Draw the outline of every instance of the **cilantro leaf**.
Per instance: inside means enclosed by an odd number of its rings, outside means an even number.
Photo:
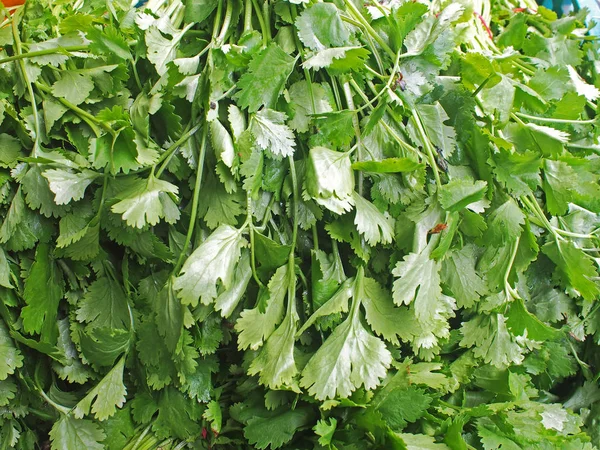
[[[2,323],[0,323],[0,355],[4,363],[0,372],[0,381],[6,380],[8,376],[14,373],[16,369],[22,367],[23,361],[23,357],[20,351],[15,346],[9,335],[8,331]]]
[[[181,273],[176,279],[174,285],[183,304],[197,305],[199,299],[202,304],[210,304],[217,296],[217,284],[220,280],[225,288],[229,287],[233,279],[234,269],[239,258],[241,249],[246,243],[241,231],[227,225],[220,225],[188,258],[181,269]]]
[[[52,445],[52,450],[60,450],[70,448],[85,448],[91,450],[103,450],[104,446],[100,443],[107,437],[100,427],[95,423],[89,420],[74,419],[68,416],[64,415],[54,424],[49,434]]]
[[[298,36],[303,43],[312,50],[319,50],[330,47],[339,47],[345,45],[349,38],[349,33],[341,18],[337,7],[331,3],[318,3],[309,8],[305,9],[301,15],[297,18],[295,23],[298,30]]]
[[[276,43],[272,43],[253,57],[248,66],[248,70],[240,79],[237,84],[240,91],[236,94],[236,98],[242,108],[248,108],[249,112],[255,112],[259,110],[261,106],[272,108],[280,95],[290,74],[294,67],[295,63],[295,59],[288,55]]]
[[[238,344],[239,348],[246,349],[246,348],[257,349],[269,338],[281,320],[284,312],[284,301],[290,281],[287,264],[277,269],[268,284],[267,292],[263,291],[259,292],[259,304],[252,309],[242,311],[240,318],[236,324],[236,329],[239,333],[238,340]],[[284,325],[279,334],[289,334]],[[294,321],[293,315],[288,315],[288,321]],[[266,307],[260,303],[266,301]],[[288,328],[292,328],[292,324],[288,324]]]
[[[49,187],[55,195],[55,203],[58,205],[68,204],[73,200],[77,201],[83,198],[86,188],[99,176],[96,172],[85,170],[79,173],[75,173],[59,169],[46,170],[42,175],[49,181]]]
[[[507,330],[506,319],[502,314],[495,314],[489,315],[479,314],[467,322],[463,322],[461,332],[463,336],[460,345],[466,347],[474,347],[474,355],[499,368],[505,368],[511,364],[520,364],[523,360],[523,349],[516,340],[514,336]]]
[[[306,176],[306,185],[308,193],[314,198],[316,202],[325,207],[338,214],[342,214],[352,209],[354,202],[353,196],[354,188],[354,179],[351,167],[350,159],[348,154],[334,151],[323,147],[313,147],[309,153],[309,163]]]
[[[180,212],[175,202],[171,196],[176,196],[179,190],[176,186],[168,182],[157,179],[152,176],[146,180],[142,179],[137,179],[124,191],[119,194],[120,201],[112,206],[111,210],[116,213],[121,214],[123,218],[129,226],[141,228],[148,224],[156,225],[162,217],[169,223],[174,223],[180,218]]]
[[[356,389],[363,385],[367,389],[371,389],[379,384],[379,380],[384,377],[392,359],[391,355],[382,341],[370,334],[361,323],[359,310],[362,299],[354,297],[350,314],[333,332],[312,357],[303,370],[300,385],[308,389],[310,394],[321,400],[337,397],[347,397]],[[359,272],[358,280],[362,280],[362,272]]]
[[[354,201],[356,212],[354,222],[360,234],[364,236],[369,245],[374,245],[378,243],[391,243],[393,238],[393,221],[387,216],[381,213],[373,204],[354,191],[352,197]]]
[[[80,419],[91,411],[97,419],[102,421],[115,414],[116,408],[120,408],[125,403],[126,388],[123,382],[123,373],[125,361],[125,357],[122,357],[119,361],[109,372],[77,405],[74,410],[74,416]]]
[[[285,123],[286,115],[283,113],[269,109],[262,109],[251,118],[250,129],[255,137],[258,146],[264,150],[267,150],[276,157],[285,157],[293,155],[295,145],[293,133]]]

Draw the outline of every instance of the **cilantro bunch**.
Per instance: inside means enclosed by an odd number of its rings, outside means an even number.
[[[600,330],[600,168],[597,113],[600,81],[596,38],[589,36],[584,10],[562,19],[530,0],[462,0],[457,2],[258,0],[152,0],[136,7],[123,0],[37,1],[2,12],[0,27],[0,419],[0,448],[72,450],[209,449],[593,449],[600,445],[600,392],[598,381]]]

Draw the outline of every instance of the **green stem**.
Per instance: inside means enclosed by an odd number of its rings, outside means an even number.
[[[227,3],[224,21],[220,32],[216,40],[218,47],[224,40],[227,32],[231,21],[233,10],[233,6],[234,2],[227,0],[226,3]]]
[[[290,257],[293,259],[294,252],[296,245],[297,241],[298,229],[298,219],[299,201],[300,197],[298,187],[298,183],[294,160],[293,156],[289,156],[288,159],[290,168],[290,172],[292,180],[292,192],[294,203],[294,209],[293,224],[292,237]]]
[[[191,242],[195,226],[198,209],[198,201],[202,179],[204,162],[206,151],[206,147],[208,131],[208,127],[205,123],[203,131],[197,166],[196,177],[192,202],[192,208],[188,230],[184,244],[173,270],[173,274],[177,274],[179,272],[188,248]]]
[[[416,110],[412,110],[412,116],[414,120],[426,151],[429,161],[429,163],[432,168],[438,189],[442,186],[441,181],[439,173],[434,154],[434,150],[432,145],[429,139],[423,126],[420,118]]]
[[[508,266],[503,278],[505,290],[505,294],[508,300],[511,296],[514,298],[518,298],[518,296],[514,290],[510,285],[508,280],[514,264],[518,250],[520,239],[520,235],[514,243],[509,262]]]
[[[354,112],[352,119],[353,126],[357,142],[357,160],[362,162],[362,150],[360,145],[361,141],[361,134],[359,121],[356,112],[355,107],[352,96],[352,92],[350,87],[350,83],[347,81],[343,83],[343,90],[348,109]],[[363,193],[363,189],[364,175],[362,171],[358,171],[358,192],[362,197]]]
[[[247,193],[247,216],[246,223],[249,228],[250,245],[251,257],[251,265],[252,275],[257,284],[261,287],[265,287],[260,279],[257,274],[256,267],[255,244],[254,231],[254,227],[252,215],[252,200],[250,194],[251,193]]]
[[[244,9],[244,33],[248,33],[252,31],[252,0],[245,0]]]
[[[259,25],[261,29],[262,40],[263,42],[263,47],[267,46],[269,41],[267,33],[267,26],[264,22],[264,19],[259,5],[257,0],[252,0],[252,3],[254,7],[255,13],[256,16],[259,22]]]
[[[372,27],[363,16],[354,4],[352,0],[344,0],[344,3],[350,12],[353,18],[359,22],[364,27],[367,32],[381,47],[391,58],[395,58],[396,54],[374,29]]]
[[[485,86],[495,74],[490,74],[476,89],[471,95],[472,97],[476,97],[479,93]]]
[[[155,165],[161,164],[164,160],[165,164],[160,167],[156,173],[156,178],[160,177],[166,166],[167,161],[166,160],[182,145],[201,128],[200,123],[185,133],[174,143],[161,155]]]
[[[95,117],[91,114],[61,97],[55,97],[59,102],[82,118],[94,131],[97,136],[101,134],[97,128],[97,126],[101,127],[107,132],[114,135],[114,130],[107,123],[100,121]],[[35,82],[35,86],[41,91],[51,95],[53,95],[52,90],[47,86],[39,82]]]
[[[53,48],[31,52],[21,53],[8,57],[0,59],[0,65],[3,64],[14,61],[48,55],[55,54],[64,54],[68,55],[69,52],[85,50],[89,48],[87,45],[82,45],[78,46],[70,46]]]
[[[133,444],[128,450],[137,450],[144,439],[149,432],[151,428],[151,425],[148,425],[143,431]]]
[[[270,15],[269,0],[264,0],[262,8],[263,19],[266,26],[265,25],[265,30],[267,37],[267,41],[271,41],[272,37],[270,25],[271,23]]]
[[[31,156],[36,157],[39,146],[39,142],[41,129],[39,119],[37,106],[32,84],[31,80],[29,79],[23,59],[19,59],[18,62],[21,73],[29,94],[31,103],[32,111],[34,117],[35,137]],[[15,15],[12,22],[12,31],[15,51],[17,55],[22,55],[22,50],[21,41],[19,36],[18,23],[17,19],[21,17],[23,10],[19,10]]]
[[[598,122],[598,119],[579,120],[559,119],[535,116],[523,113],[517,112],[514,114],[519,117],[524,119],[546,123],[565,124],[594,124]]]

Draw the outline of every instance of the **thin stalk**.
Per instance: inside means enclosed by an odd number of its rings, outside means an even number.
[[[553,235],[556,240],[562,240],[563,238],[557,234],[557,230],[548,220],[544,213],[539,206],[536,199],[532,195],[530,196],[534,198],[521,197],[520,199],[523,204],[527,206],[537,219],[541,222],[542,226],[548,230]]]
[[[65,99],[61,97],[55,97],[59,102],[82,118],[94,131],[97,136],[99,136],[99,131],[98,133],[97,126],[103,128],[107,132],[114,135],[114,130],[105,122],[99,121],[96,117]],[[47,86],[38,82],[34,82],[37,89],[48,94],[53,95],[52,90]]]
[[[391,58],[395,58],[396,54],[374,29],[372,27],[362,15],[354,4],[352,0],[344,0],[344,3],[350,12],[353,18],[359,22],[367,32],[381,47]]]
[[[490,80],[494,74],[491,74],[481,83],[471,95],[472,97],[476,97],[479,93],[485,86]]]
[[[262,8],[263,19],[265,24],[265,29],[267,37],[267,41],[271,41],[272,37],[270,25],[271,23],[270,15],[269,0],[264,0]]]
[[[250,245],[251,259],[250,258],[252,275],[257,284],[261,287],[265,287],[260,279],[257,274],[256,267],[255,245],[254,230],[254,226],[252,216],[252,202],[251,198],[250,193],[247,193],[247,215],[246,224],[249,228]],[[242,230],[244,227],[242,225]]]
[[[151,425],[148,425],[143,431],[133,444],[129,450],[135,450],[139,448],[139,446],[149,432],[151,428]]]
[[[504,284],[505,294],[508,300],[511,297],[518,298],[518,295],[510,285],[508,280],[517,254],[520,240],[520,235],[513,244],[513,248],[511,254],[508,266],[503,278]]]
[[[252,0],[245,0],[244,7],[244,33],[249,33],[252,29]]]
[[[565,124],[594,124],[598,122],[598,119],[577,120],[561,119],[542,117],[535,116],[524,113],[516,112],[515,115],[521,118],[534,121],[546,123]]]
[[[297,176],[293,156],[289,156],[288,159],[292,181],[292,192],[294,203],[293,230],[292,228],[292,240],[291,244],[292,250],[290,253],[290,257],[293,257],[295,247],[297,242],[298,228],[298,221],[299,199],[300,197],[298,189],[297,180]]]
[[[79,46],[69,46],[53,48],[48,49],[22,53],[0,59],[0,64],[41,56],[49,55],[54,54],[68,54],[69,52],[85,50],[90,47],[86,45],[81,45]]]
[[[358,161],[362,161],[362,154],[360,146],[361,138],[361,134],[359,122],[352,96],[352,92],[350,86],[350,84],[347,80],[343,85],[343,90],[348,109],[354,112],[352,119],[353,126],[358,146],[357,151],[357,157]],[[364,175],[362,171],[358,171],[358,192],[362,197],[363,191]]]
[[[158,165],[164,162],[164,164],[157,170],[156,175],[157,178],[160,177],[166,166],[168,162],[168,158],[173,155],[178,148],[182,145],[192,136],[200,129],[201,125],[199,124],[190,130],[185,133],[174,143],[160,156],[155,165]]]
[[[264,19],[259,5],[257,0],[252,0],[252,3],[254,7],[255,12],[255,16],[257,17],[261,31],[262,39],[263,43],[263,47],[267,47],[269,40],[267,34],[267,26],[264,22]]]
[[[35,134],[34,145],[32,151],[32,157],[36,157],[39,145],[40,131],[41,130],[36,101],[33,89],[32,83],[28,76],[23,59],[19,59],[18,63],[22,76],[27,88],[30,98],[34,120]],[[19,34],[17,17],[21,17],[22,11],[21,9],[19,12],[15,13],[15,17],[12,22],[12,31],[15,51],[17,55],[22,55],[22,48]]]
[[[208,127],[205,123],[202,136],[197,167],[196,177],[192,202],[192,208],[188,230],[184,244],[173,270],[173,274],[177,274],[179,271],[183,262],[183,259],[191,242],[195,226],[198,209],[198,203],[200,190],[202,179],[204,162],[206,151],[206,147],[208,131]]]
[[[232,17],[233,9],[233,1],[226,1],[227,4],[226,9],[225,16],[221,30],[216,40],[219,46],[224,40],[226,35],[229,28]]]
[[[432,168],[436,182],[438,188],[442,186],[439,172],[435,158],[434,154],[434,150],[430,141],[423,126],[420,118],[416,110],[412,110],[412,116],[417,126],[417,128],[423,142],[429,161],[429,163]]]

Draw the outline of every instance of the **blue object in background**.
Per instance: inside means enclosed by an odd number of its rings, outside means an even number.
[[[567,14],[575,9],[586,8],[589,10],[588,21],[592,20],[597,24],[594,28],[590,30],[591,34],[598,36],[600,35],[600,0],[545,0],[542,2],[538,0],[538,3],[549,9],[554,10],[558,15]]]
[[[596,36],[600,36],[600,2],[597,0],[578,0],[577,3],[580,8],[587,8],[590,12],[588,16],[588,20],[593,20],[597,25],[589,32]]]

